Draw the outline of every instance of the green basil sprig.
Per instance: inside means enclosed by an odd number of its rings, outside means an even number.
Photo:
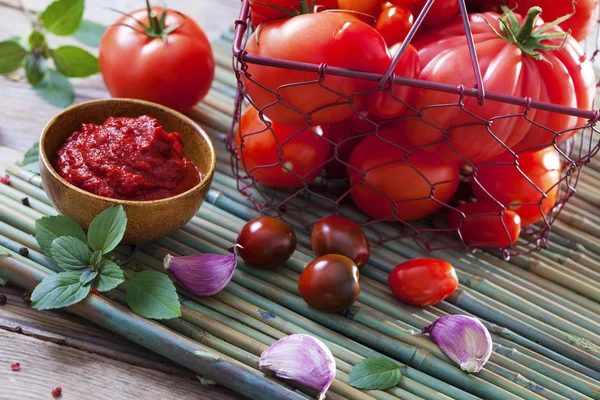
[[[142,316],[155,319],[170,319],[181,315],[179,299],[175,287],[167,275],[156,271],[141,271],[132,276],[127,276],[114,259],[106,257],[121,241],[126,230],[127,218],[123,207],[119,205],[105,209],[91,222],[87,235],[80,226],[71,218],[63,215],[44,217],[36,221],[35,237],[42,251],[54,260],[63,271],[46,277],[34,290],[31,296],[32,307],[41,310],[68,307],[85,299],[93,288],[99,292],[105,292],[116,288],[125,282],[126,286],[127,301],[132,310]]]
[[[75,95],[73,87],[67,77],[85,77],[99,73],[98,59],[93,55],[80,47],[68,45],[53,49],[48,44],[46,34],[50,33],[59,36],[66,36],[73,35],[75,39],[86,45],[97,47],[106,28],[102,26],[82,19],[84,8],[84,0],[57,0],[50,4],[43,12],[39,13],[37,19],[33,24],[33,29],[30,34],[25,37],[18,37],[0,42],[0,74],[7,74],[12,73],[23,67],[28,81],[34,88],[37,94],[51,104],[60,107],[65,107],[73,103]]]
[[[402,376],[401,371],[401,367],[386,358],[378,357],[371,357],[363,360],[354,366],[351,371],[349,377],[349,385],[359,389],[372,390],[385,390],[396,386],[400,381]]]

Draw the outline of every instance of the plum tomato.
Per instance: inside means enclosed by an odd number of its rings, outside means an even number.
[[[350,157],[348,172],[352,201],[365,213],[376,220],[392,220],[396,218],[403,221],[415,220],[431,214],[438,210],[449,201],[457,189],[459,180],[459,169],[457,163],[441,161],[435,154],[416,149],[403,137],[404,131],[390,128],[379,130],[378,135],[367,136],[355,149]]]
[[[322,138],[322,131],[320,127],[311,128],[286,126],[269,120],[265,115],[261,121],[258,111],[251,106],[242,116],[236,138],[236,145],[238,154],[248,174],[259,183],[270,187],[283,188],[298,188],[313,181],[324,169],[329,155],[331,146],[328,141]]]
[[[346,175],[347,162],[351,154],[354,149],[362,139],[362,134],[375,130],[375,127],[368,122],[364,123],[362,118],[356,114],[353,118],[335,123],[321,125],[323,132],[323,137],[329,140],[332,144],[328,162],[325,168],[325,172],[328,177],[336,179],[344,178]]]
[[[477,199],[481,201],[490,201],[494,199],[520,215],[522,227],[530,225],[543,219],[552,209],[557,202],[561,172],[561,159],[559,154],[552,146],[541,150],[524,152],[518,155],[518,169],[515,165],[515,157],[508,152],[477,167],[477,171],[472,183],[473,191]]]
[[[443,260],[430,258],[411,259],[396,266],[389,275],[388,283],[394,295],[400,300],[408,304],[421,307],[430,306],[440,302],[453,293],[458,286],[459,281],[454,267],[449,263]]]
[[[366,264],[370,256],[370,247],[369,242],[362,228],[355,222],[347,218],[339,216],[329,216],[318,221],[313,227],[311,235],[311,242],[313,251],[317,257],[329,254],[338,254],[343,255],[353,260],[359,268]]]
[[[489,201],[484,201],[464,204],[457,207],[457,211],[453,211],[449,214],[448,223],[449,227],[458,231],[465,243],[475,246],[492,246],[502,248],[509,247],[515,243],[519,237],[521,229],[521,219],[517,213],[511,210],[503,210],[497,203]]]
[[[238,249],[238,254],[248,263],[257,267],[264,268],[274,267],[287,261],[292,255],[296,248],[296,235],[294,230],[287,224],[281,220],[269,217],[260,217],[250,221],[242,228],[237,239],[237,243],[242,247]]]
[[[403,6],[393,6],[389,7],[386,7],[377,19],[375,27],[382,35],[385,40],[387,45],[390,47],[399,42],[403,42],[414,23],[414,18],[410,8]]]
[[[340,311],[348,307],[354,303],[358,297],[360,292],[359,277],[359,270],[355,263],[350,259],[342,255],[330,254],[318,258],[314,260],[306,266],[299,279],[298,286],[299,291],[303,299],[310,305],[322,311],[335,312]]]

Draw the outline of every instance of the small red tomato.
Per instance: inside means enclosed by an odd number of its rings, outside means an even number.
[[[419,259],[413,259],[402,263],[395,267],[389,275],[388,283],[395,296],[400,300],[408,304],[423,307],[433,305],[440,302],[453,293],[458,286],[458,279],[454,267],[449,263],[443,260],[428,258],[421,258]]]
[[[388,3],[399,6],[409,6],[414,4],[418,2],[420,0],[388,0]]]
[[[356,223],[350,219],[339,216],[332,216],[321,219],[314,225],[311,235],[311,242],[313,251],[317,257],[329,254],[338,254],[343,255],[353,260],[359,268],[366,264],[370,256],[370,245],[361,227]]]
[[[456,208],[459,211],[452,211],[449,216],[448,223],[449,227],[459,231],[465,243],[477,246],[485,246],[508,247],[515,243],[519,237],[521,229],[521,219],[517,213],[511,210],[502,210],[499,205],[493,202],[483,202],[466,203]]]
[[[353,150],[363,138],[361,134],[376,130],[372,124],[366,131],[362,132],[356,131],[362,127],[356,122],[360,118],[356,114],[353,118],[335,123],[322,125],[323,136],[334,144],[331,149],[329,156],[330,159],[325,167],[325,172],[328,177],[337,179],[346,177],[347,162]]]
[[[335,254],[329,254],[316,259],[306,266],[299,279],[298,286],[299,291],[304,300],[310,305],[323,311],[334,312],[340,311],[352,305],[356,300],[360,292],[359,277],[358,267],[352,260],[344,256]]]
[[[426,17],[423,22],[423,25],[429,28],[435,27],[451,20],[460,14],[460,10],[458,0],[436,0],[431,7]],[[428,0],[418,0],[412,7],[415,17],[418,17]]]
[[[364,18],[365,22],[372,23],[382,10],[382,0],[338,0],[338,8],[342,10],[356,11],[362,13],[369,15],[374,18]],[[356,16],[363,19],[361,15]]]
[[[276,266],[285,262],[291,257],[296,248],[296,235],[293,229],[287,224],[281,220],[269,217],[260,217],[248,222],[242,229],[236,243],[243,247],[238,249],[238,254],[248,263],[261,268],[267,268]]]
[[[385,40],[387,45],[391,47],[392,46],[399,42],[403,42],[414,23],[414,18],[412,12],[408,7],[400,6],[392,6],[384,9],[377,19],[375,27],[381,34]]]

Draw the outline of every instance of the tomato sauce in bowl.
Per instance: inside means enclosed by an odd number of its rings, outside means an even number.
[[[86,124],[69,136],[58,151],[54,167],[61,177],[70,183],[86,191],[100,196],[117,199],[146,201],[167,198],[183,193],[197,185],[201,180],[201,175],[198,169],[184,153],[183,142],[178,132],[166,132],[156,119],[148,116],[141,116],[136,118],[122,117],[109,117],[102,125]]]

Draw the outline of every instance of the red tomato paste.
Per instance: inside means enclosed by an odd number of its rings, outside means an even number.
[[[105,197],[128,200],[152,200],[170,197],[187,191],[200,182],[200,174],[197,168],[184,153],[181,135],[177,132],[166,132],[155,118],[142,116],[137,118],[122,117],[118,118],[110,117],[102,125],[90,124],[83,124],[81,129],[69,136],[58,152],[55,167],[59,174],[70,183],[86,191]]]

